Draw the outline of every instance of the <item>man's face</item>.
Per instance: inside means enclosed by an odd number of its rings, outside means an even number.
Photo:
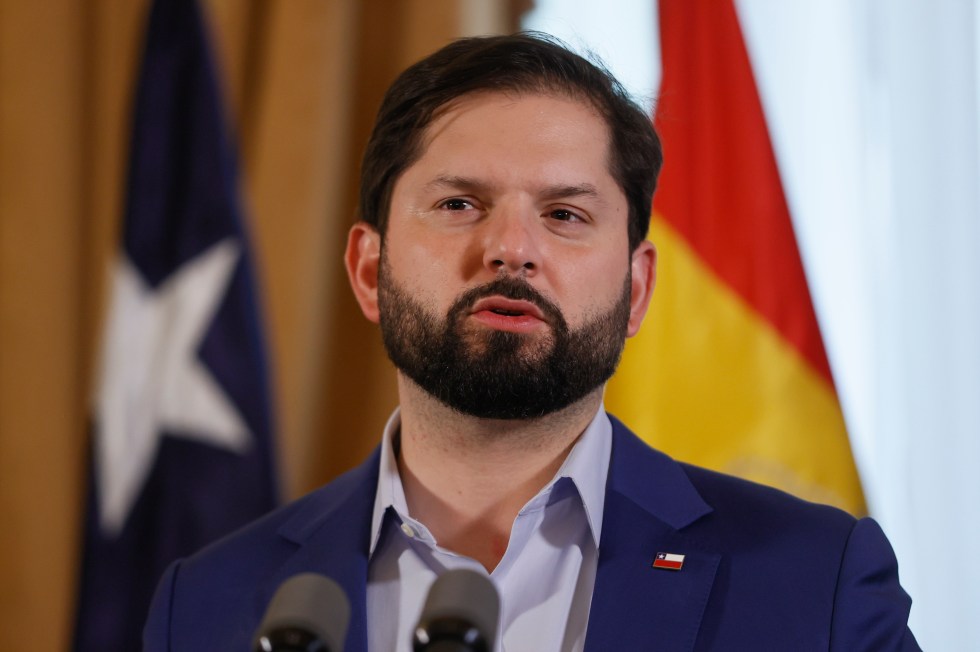
[[[568,405],[600,387],[614,370],[626,335],[635,333],[646,309],[652,277],[653,249],[646,243],[631,255],[628,247],[626,198],[608,171],[608,131],[602,119],[585,103],[549,95],[487,93],[465,97],[432,122],[425,134],[422,156],[401,175],[393,189],[388,225],[377,274],[377,308],[387,351],[401,371],[432,395],[461,412],[487,418],[525,418],[543,415]]]

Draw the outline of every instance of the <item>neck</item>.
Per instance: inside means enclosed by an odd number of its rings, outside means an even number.
[[[476,559],[490,571],[496,567],[506,550],[512,525],[520,509],[552,479],[577,439],[592,420],[601,403],[601,388],[556,413],[529,420],[501,420],[476,418],[456,412],[433,398],[410,380],[399,374],[399,394],[401,406],[401,444],[398,465],[409,508],[413,516],[424,523],[442,547]]]

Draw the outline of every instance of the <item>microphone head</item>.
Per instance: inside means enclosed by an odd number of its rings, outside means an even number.
[[[282,583],[273,596],[255,635],[253,646],[254,652],[340,652],[343,648],[350,616],[350,604],[342,588],[333,580],[315,573],[302,573],[291,577]]]
[[[499,619],[500,603],[498,592],[489,577],[485,574],[470,569],[453,569],[441,574],[430,588],[413,640],[414,652],[431,651],[442,649],[472,652],[493,652]]]

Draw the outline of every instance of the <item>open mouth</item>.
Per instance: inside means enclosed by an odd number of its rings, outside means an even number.
[[[527,316],[544,321],[545,317],[536,304],[531,301],[512,299],[497,295],[481,299],[475,302],[470,313],[487,312],[508,317],[518,317]]]
[[[475,320],[492,329],[516,332],[530,332],[547,324],[547,320],[541,310],[533,302],[522,300],[510,299],[497,295],[478,300],[471,309],[470,314]]]

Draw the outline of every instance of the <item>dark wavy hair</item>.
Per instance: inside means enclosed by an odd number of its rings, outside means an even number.
[[[631,98],[622,86],[601,63],[590,61],[571,51],[558,39],[542,33],[522,32],[513,35],[467,38],[456,40],[405,70],[388,89],[381,106],[362,162],[359,217],[376,228],[383,237],[386,230],[393,188],[399,176],[422,155],[422,143],[425,129],[451,103],[466,95],[479,92],[550,93],[588,102],[603,118],[610,131],[609,171],[624,193],[629,206],[628,235],[631,252],[645,239],[649,226],[652,199],[663,158],[661,144],[649,117]]]

